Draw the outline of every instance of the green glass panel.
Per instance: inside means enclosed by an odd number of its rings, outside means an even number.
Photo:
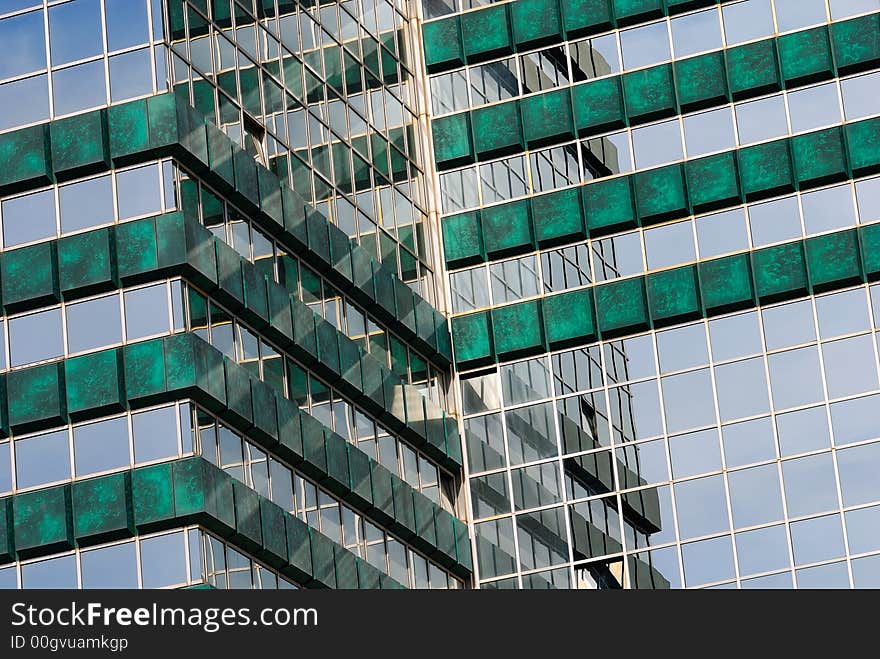
[[[831,33],[831,42],[835,61],[839,74],[843,75],[862,70],[867,70],[880,65],[880,14],[874,13],[869,15],[846,21],[832,23],[830,27]]]
[[[868,120],[846,124],[844,128],[848,155],[853,176],[862,176],[880,171],[880,117]]]
[[[633,23],[645,21],[663,16],[664,12],[663,0],[612,0],[614,11],[618,25],[628,25]]]
[[[0,162],[4,163],[4,167],[0,168],[0,193],[7,194],[48,184],[52,181],[52,169],[49,143],[48,124],[43,124],[14,131],[0,136]]]
[[[426,65],[429,71],[435,71],[462,65],[464,62],[459,17],[451,16],[441,20],[425,23],[423,27],[423,35]]]
[[[792,147],[798,183],[803,189],[849,178],[842,128],[834,127],[820,131],[796,136],[792,140]]]
[[[571,91],[568,87],[523,98],[520,102],[521,113],[526,143],[530,148],[574,138]]]
[[[50,128],[51,139],[51,149],[53,169],[57,180],[66,180],[93,173],[104,171],[109,168],[110,159],[106,149],[106,116],[103,110],[89,112],[53,121]]]
[[[560,0],[560,6],[565,30],[568,38],[572,38],[588,34],[594,34],[609,29],[613,26],[613,17],[610,0]]]
[[[65,380],[68,411],[73,419],[87,415],[93,416],[120,411],[125,408],[125,396],[122,378],[122,366],[117,348],[71,358],[65,361]]]
[[[142,99],[108,107],[108,134],[110,155],[114,164],[121,165],[137,162],[140,154],[149,150],[149,127],[146,100]]]
[[[598,326],[603,338],[649,328],[649,316],[644,281],[643,277],[634,277],[601,285],[594,288]]]
[[[488,312],[480,312],[455,318],[452,322],[452,335],[456,362],[460,364],[473,363],[486,363],[492,361],[494,356],[491,342],[490,321]]]
[[[594,310],[592,290],[588,288],[545,297],[542,301],[545,335],[550,348],[555,349],[588,342],[596,338],[596,325],[594,317]]]
[[[609,130],[623,127],[626,123],[626,115],[619,76],[613,76],[577,85],[571,88],[576,127],[579,134],[583,136],[595,134]]]
[[[519,253],[532,249],[534,245],[529,206],[529,199],[489,207],[482,209],[481,220],[482,233],[487,255],[491,258],[495,258],[514,253]]]
[[[475,109],[471,114],[471,121],[473,126],[474,144],[478,156],[482,159],[488,159],[493,157],[523,151],[523,139],[518,100],[508,102],[495,104]]]
[[[492,322],[494,347],[498,355],[502,357],[513,357],[519,355],[533,353],[541,350],[544,344],[540,300],[534,300],[492,309]]]
[[[74,547],[70,485],[64,485],[20,494],[13,499],[15,545],[19,557],[24,558],[39,554],[45,554],[68,550]]]
[[[698,288],[696,266],[687,266],[663,271],[648,275],[646,283],[651,317],[655,326],[680,322],[700,317],[702,313]]]
[[[698,264],[702,302],[706,312],[716,314],[754,306],[754,296],[750,262],[748,254],[741,254],[702,262]]]
[[[121,472],[73,483],[72,490],[73,519],[74,531],[79,545],[95,544],[132,536],[135,530],[131,500],[131,487],[130,472]]]
[[[735,47],[724,51],[727,63],[727,74],[730,91],[734,99],[742,98],[774,92],[781,88],[779,66],[775,39],[769,39]]]
[[[4,306],[7,312],[12,312],[51,304],[60,300],[57,264],[57,245],[54,241],[41,243],[8,251],[2,255],[2,285]]]
[[[435,155],[435,161],[440,169],[447,169],[473,162],[473,147],[468,113],[460,113],[437,118],[432,123],[433,140]]]
[[[756,292],[761,303],[767,303],[804,294],[808,291],[808,282],[805,256],[802,242],[798,241],[759,250],[752,253]]]
[[[114,244],[112,229],[98,230],[61,238],[58,243],[59,270],[61,289],[68,298],[74,290],[77,296],[86,295],[115,287],[113,267],[112,251]]]
[[[7,377],[8,402],[10,427],[16,432],[21,433],[62,424],[66,419],[66,404],[64,392],[63,363],[51,363],[35,367],[10,372]]]
[[[683,167],[679,163],[637,173],[634,179],[634,187],[639,217],[643,225],[654,223],[683,216],[688,214],[688,198]]]
[[[132,492],[134,523],[139,530],[148,531],[165,527],[173,522],[175,517],[172,467],[170,463],[164,463],[136,469],[132,472]]]
[[[689,111],[724,103],[728,98],[728,92],[725,67],[724,51],[718,51],[674,62],[675,74],[676,92],[682,111]]]
[[[631,124],[642,123],[674,115],[677,111],[673,73],[671,64],[665,64],[628,73],[623,76],[623,86],[626,110]]]
[[[685,164],[691,204],[694,212],[701,212],[742,202],[738,173],[736,165],[736,152],[730,151],[724,153],[695,160],[690,160]]]
[[[778,40],[779,56],[784,79],[789,86],[804,84],[832,77],[834,73],[834,65],[832,59],[827,26],[821,26],[812,29],[800,31],[780,36]]]
[[[512,46],[507,9],[507,5],[493,5],[474,11],[461,14],[461,28],[463,47],[465,56],[469,62],[482,60],[512,52]]]
[[[584,215],[581,203],[581,190],[577,188],[570,188],[560,191],[533,197],[531,199],[532,216],[534,220],[536,237],[540,247],[547,247],[587,237],[584,228]]]
[[[827,290],[861,282],[862,278],[860,252],[857,230],[853,230],[837,232],[807,239],[805,245],[810,283],[814,291]]]
[[[637,219],[632,187],[633,178],[629,176],[623,176],[610,179],[596,181],[582,188],[583,193],[587,227],[591,237],[599,236],[608,233],[637,226]]]
[[[794,190],[794,169],[790,154],[789,140],[785,139],[757,145],[738,150],[738,159],[742,191],[748,201],[785,193]]]
[[[532,47],[548,43],[552,43],[559,40],[562,34],[562,25],[559,11],[556,0],[521,0],[512,4],[510,9],[512,30],[515,43],[520,47]]]

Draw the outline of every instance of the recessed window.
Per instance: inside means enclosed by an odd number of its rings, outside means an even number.
[[[48,84],[46,73],[28,78],[0,85],[0,130],[37,122],[49,119]]]
[[[693,261],[696,257],[693,234],[693,225],[689,220],[646,230],[644,235],[647,264],[649,270],[667,267]]]
[[[880,73],[872,73],[840,80],[843,99],[845,118],[849,121],[873,115],[880,113],[880,96],[877,92],[880,87]],[[877,7],[880,8],[880,2]]]
[[[26,589],[74,589],[78,587],[76,555],[70,554],[59,557],[33,563],[29,563],[21,565],[21,588]]]
[[[722,6],[722,14],[727,45],[730,46],[773,34],[775,31],[773,21],[773,13],[770,0],[746,0],[743,2],[727,3]]]
[[[743,250],[748,248],[748,234],[744,209],[738,208],[732,210],[701,216],[695,218],[698,245],[700,258],[708,258],[731,252]]]
[[[119,297],[116,293],[87,301],[69,305],[66,309],[67,320],[68,352],[74,353],[117,344],[122,342],[122,333]]]
[[[770,97],[744,103],[740,103],[735,106],[739,143],[745,145],[786,135],[788,131],[784,98],[781,93]]]
[[[118,211],[120,220],[133,217],[161,212],[161,203],[159,170],[155,163],[147,166],[121,171],[116,174],[117,193],[119,206]]]
[[[669,35],[666,20],[619,32],[620,36],[623,59],[625,69],[632,69],[665,61],[671,58]]]
[[[105,224],[114,220],[112,184],[110,175],[89,179],[60,187],[60,202],[61,224],[62,233],[67,233]]]
[[[802,195],[802,205],[805,230],[808,235],[856,225],[856,217],[853,202],[852,190],[849,184],[845,184],[808,193]]]
[[[620,72],[621,67],[618,53],[616,33],[601,36],[569,43],[569,51],[572,63],[574,81],[580,81]]]
[[[11,247],[21,244],[41,240],[55,236],[57,232],[56,223],[55,195],[52,189],[28,195],[4,200],[2,204],[3,238],[5,247]]]
[[[165,283],[126,291],[123,295],[125,310],[126,339],[130,341],[169,332],[168,313],[168,298]]]
[[[661,331],[656,334],[658,354],[661,372],[668,373],[704,365],[709,362],[705,328],[702,322],[673,329]]]
[[[785,32],[798,29],[817,24],[827,22],[825,0],[775,0],[776,17],[778,32]]]
[[[841,122],[837,82],[832,82],[796,91],[790,92],[788,96],[788,101],[791,120],[791,129],[794,134]]]
[[[876,0],[829,0],[832,20],[837,20],[849,16],[880,9],[880,1]]]
[[[181,532],[141,539],[140,544],[141,554],[142,588],[147,589],[153,589],[186,583],[187,579],[185,544],[185,535]]]
[[[678,118],[668,121],[639,128],[632,131],[632,137],[636,168],[641,169],[653,167],[682,159],[683,155],[680,124]]]
[[[132,415],[132,423],[135,461],[139,463],[178,456],[177,419],[174,405],[138,413]]]
[[[56,308],[45,311],[9,319],[10,351],[10,365],[14,367],[56,358],[64,354],[61,312],[60,308]]]
[[[73,433],[75,470],[77,477],[130,466],[128,423],[126,417],[120,417],[74,427]]]
[[[513,259],[490,265],[490,280],[493,300],[495,304],[510,302],[537,295],[539,291],[537,264],[537,258],[533,255],[517,259]]]
[[[797,197],[791,196],[769,202],[748,206],[749,222],[751,231],[753,246],[756,247],[792,239],[802,235],[800,212]]]
[[[102,20],[100,0],[75,0],[49,8],[49,25],[52,65],[59,65],[98,55],[103,53]]]
[[[694,157],[709,153],[733,148],[736,143],[734,134],[732,114],[729,107],[719,108],[719,109],[683,117],[683,124],[688,157]]]
[[[19,489],[43,485],[71,478],[68,431],[61,430],[16,440],[14,446],[16,469],[16,484]]]
[[[718,11],[714,8],[674,18],[670,21],[671,25],[673,44],[676,59],[697,53],[722,48],[721,28]]]
[[[81,558],[82,572],[82,588],[87,589],[136,589],[138,585],[137,563],[135,545],[134,540],[124,543],[82,552]]]

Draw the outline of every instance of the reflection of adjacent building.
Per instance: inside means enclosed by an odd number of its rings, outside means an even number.
[[[577,588],[669,588],[669,581],[640,556],[630,555],[628,569],[623,566],[624,541],[621,535],[621,524],[631,551],[633,537],[646,538],[662,529],[658,491],[639,475],[638,451],[634,445],[616,458],[609,448],[608,423],[601,409],[597,409],[595,394],[587,393],[548,403],[519,407],[505,412],[506,450],[511,467],[511,491],[508,495],[507,472],[500,472],[470,479],[471,494],[477,518],[507,513],[512,507],[519,512],[514,525],[477,525],[476,544],[479,563],[496,575],[518,571],[515,546],[519,545],[520,569],[527,570],[541,565],[529,565],[529,557],[546,557],[545,564],[560,564],[569,561],[569,536]],[[500,421],[496,428],[485,425],[484,437],[468,439],[472,471],[505,463],[505,442],[489,436],[502,433]],[[547,374],[536,374],[535,365],[545,363],[538,360],[528,368],[503,370],[505,400],[528,400],[542,397],[532,376],[542,383]],[[560,486],[557,461],[529,464],[557,454],[557,431],[563,457],[562,464],[563,482]],[[479,378],[464,383],[465,396],[479,396]],[[553,587],[540,583],[547,573],[528,576],[532,587]],[[546,507],[561,503],[564,499],[581,501],[564,506]],[[631,439],[631,429],[614,434]]]

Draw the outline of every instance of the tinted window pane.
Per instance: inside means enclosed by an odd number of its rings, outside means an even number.
[[[711,382],[708,369],[663,378],[662,387],[666,417],[667,432],[675,432],[715,423],[715,407],[712,392]]]
[[[877,11],[880,7],[880,0],[830,0],[831,18],[835,20],[860,13],[871,11]]]
[[[792,92],[788,96],[789,112],[791,120],[791,130],[795,133],[812,130],[824,126],[840,122],[840,116],[839,101],[836,81]]]
[[[821,190],[802,195],[802,204],[805,230],[808,234],[817,233],[847,227],[856,224],[856,216],[854,207],[851,187],[847,184]]]
[[[707,258],[748,248],[748,233],[744,209],[735,209],[733,210],[697,217],[696,222],[697,239],[701,258]]]
[[[678,119],[660,123],[633,130],[632,135],[636,168],[640,169],[652,167],[682,159],[683,154],[680,125]]]
[[[10,363],[13,367],[63,356],[63,344],[61,310],[57,308],[38,313],[11,319],[9,323],[10,345],[11,358]]]
[[[880,100],[876,91],[880,82],[880,73],[873,73],[867,75],[841,80],[841,90],[843,98],[845,118],[849,121],[880,113]]]
[[[68,350],[72,353],[89,350],[122,342],[121,321],[118,294],[111,295],[67,306],[67,313]]]
[[[825,406],[821,406],[783,414],[776,416],[777,432],[782,457],[830,447],[830,436]]]
[[[864,288],[859,288],[854,290],[841,292],[816,298],[816,307],[819,324],[820,337],[827,338],[857,332],[870,329],[871,323],[868,314],[868,306]]]
[[[72,554],[43,561],[22,565],[22,589],[76,589],[78,585],[76,565],[76,557]]]
[[[732,544],[729,536],[721,537],[688,544],[682,546],[682,555],[686,586],[693,586],[733,578],[735,574],[733,562]]]
[[[755,574],[789,567],[789,557],[787,536],[784,525],[770,527],[736,534],[737,559],[739,563],[741,575]]]
[[[116,176],[119,218],[121,219],[161,212],[159,168],[155,165],[147,166],[118,172]]]
[[[42,10],[4,19],[0,23],[0,41],[4,46],[4,56],[0,62],[0,79],[19,76],[34,71],[46,68],[45,36],[43,14]],[[0,7],[0,12],[6,9]]]
[[[109,175],[74,183],[60,188],[60,208],[62,233],[68,233],[114,221],[112,189],[112,182]]]
[[[717,362],[758,353],[762,351],[761,337],[757,314],[752,312],[716,319],[709,322],[709,332],[713,358]]]
[[[714,8],[707,11],[698,12],[672,19],[671,24],[673,43],[676,59],[692,54],[721,47],[721,30],[718,12]]]
[[[825,0],[775,0],[776,15],[778,30],[782,32],[792,30],[827,21],[825,6]]]
[[[0,443],[0,492],[7,492],[11,491],[12,487],[11,452],[10,442]]]
[[[880,436],[880,425],[877,421],[876,412],[880,403],[880,396],[875,395],[831,404],[831,415],[834,434],[834,441],[837,446],[875,438]]]
[[[880,588],[880,556],[876,555],[858,559],[852,561],[853,582],[855,588]]]
[[[735,140],[733,122],[730,108],[719,109],[683,117],[683,124],[688,157],[695,157],[712,152],[729,149],[735,147]]]
[[[727,45],[732,45],[764,36],[774,34],[773,15],[770,0],[746,0],[745,2],[733,3],[722,6],[722,14]]]
[[[3,235],[4,245],[8,247],[56,236],[55,196],[53,189],[7,200],[2,202]]]
[[[621,45],[623,54],[624,68],[628,69],[641,67],[670,59],[670,51],[668,31],[666,21],[655,23],[620,32]]]
[[[796,571],[796,576],[798,588],[803,589],[841,589],[850,587],[850,583],[846,563],[842,561],[836,563],[803,569]]]
[[[774,201],[750,206],[748,210],[753,246],[757,247],[798,237],[802,235],[801,219],[796,197],[787,197]]]
[[[657,333],[657,344],[660,367],[662,373],[672,372],[702,365],[708,363],[708,353],[705,329],[703,323],[699,323]]]
[[[880,549],[880,534],[878,530],[880,526],[880,506],[851,510],[845,514],[845,518],[849,548],[852,555]]]
[[[805,300],[785,305],[767,308],[762,311],[766,344],[769,351],[815,340],[816,336],[813,320],[812,306],[809,300]]]
[[[174,406],[168,406],[132,415],[132,424],[134,440],[134,453],[136,462],[144,462],[164,458],[177,456],[178,452],[176,410]]]
[[[71,477],[68,434],[66,430],[61,430],[15,441],[16,479],[17,488],[26,488],[67,479]]]
[[[830,452],[782,462],[784,485],[788,514],[793,517],[820,512],[837,508],[838,504],[834,471]]]
[[[133,589],[138,587],[136,554],[134,541],[121,544],[83,552],[81,557],[82,565],[82,588],[87,589]]]
[[[721,468],[721,455],[719,438],[717,429],[711,429],[683,435],[669,437],[669,450],[671,458],[673,478],[681,478],[722,469]]]
[[[110,83],[110,94],[112,102],[117,102],[151,93],[153,89],[153,78],[151,66],[150,49],[142,49],[110,57],[109,63]]]
[[[874,354],[873,339],[869,334],[826,343],[822,347],[827,388],[829,397],[834,398],[870,391],[878,388],[877,373]]]
[[[648,269],[663,268],[692,261],[696,258],[693,235],[693,227],[690,221],[685,221],[648,230],[644,235]]]
[[[77,476],[81,476],[124,467],[130,465],[128,427],[126,417],[122,417],[76,427],[73,432],[75,469]]]
[[[771,420],[767,417],[724,426],[722,430],[722,436],[726,463],[729,468],[776,458],[776,451]]]
[[[148,589],[180,584],[187,582],[187,575],[185,555],[185,538],[182,532],[148,538],[141,540],[141,557],[142,579],[143,588]]]
[[[733,471],[728,474],[728,481],[734,525],[738,528],[756,525],[781,519],[783,515],[782,499],[776,464],[770,464],[743,470]]]
[[[125,308],[125,323],[127,340],[132,340],[169,332],[167,287],[163,284],[126,291],[123,296]]]
[[[90,57],[101,53],[103,49],[101,8],[99,0],[76,0],[49,9],[49,23],[52,64],[57,65]]]
[[[840,516],[837,514],[791,523],[791,534],[795,564],[800,565],[835,558],[844,555],[844,546]]]
[[[880,481],[876,477],[880,463],[880,444],[874,443],[838,451],[838,467],[844,506],[851,506],[871,502],[880,498]]]
[[[768,359],[772,392],[774,405],[778,409],[783,409],[811,403],[824,398],[817,351],[815,347],[808,347],[786,352],[770,355]]]
[[[43,74],[21,80],[0,85],[0,130],[49,119],[48,87],[47,76]]]
[[[105,0],[105,9],[107,25],[107,33],[108,49],[112,51],[149,42],[147,4],[145,0]]]
[[[728,529],[727,501],[724,490],[724,483],[721,474],[678,483],[674,484],[674,490],[678,520],[679,532],[682,539],[706,535]]]
[[[758,357],[752,359],[719,366],[715,370],[715,377],[721,420],[726,421],[744,417],[752,416],[769,411],[769,405],[764,364],[763,358]]]
[[[53,78],[53,87],[54,109],[56,115],[61,115],[101,106],[107,103],[106,94],[104,64],[103,60],[96,61],[56,71],[52,74]]]
[[[780,93],[763,99],[749,102],[740,103],[735,106],[738,134],[740,144],[745,145],[785,135],[788,131],[784,98]]]

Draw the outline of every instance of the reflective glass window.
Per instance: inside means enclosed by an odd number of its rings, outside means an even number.
[[[709,362],[705,328],[702,322],[656,333],[659,363],[661,372],[667,373],[703,365]]]
[[[72,0],[74,1],[49,8],[49,27],[52,64],[57,65],[87,58],[103,52],[102,23],[100,0]]]
[[[61,312],[58,307],[41,312],[13,318],[9,320],[10,364],[13,367],[56,358],[64,354]]]
[[[827,414],[825,406],[820,406],[795,411],[775,416],[780,452],[783,457],[830,447],[830,434],[828,426]]]
[[[792,132],[797,133],[811,130],[821,127],[841,122],[839,101],[836,81],[790,92],[788,96],[788,101]]]
[[[677,479],[721,469],[721,452],[718,432],[715,428],[682,435],[669,437],[669,449],[673,478]]]
[[[788,131],[788,122],[786,116],[785,102],[782,93],[761,99],[736,104],[735,109],[738,132],[739,144],[745,145],[786,135]]]
[[[56,222],[55,197],[53,189],[36,193],[4,200],[2,204],[3,237],[4,245],[8,247],[56,236]]]
[[[105,224],[114,220],[112,184],[111,177],[107,175],[82,181],[61,187],[59,195],[62,233],[67,233]]]
[[[653,228],[645,231],[644,236],[648,269],[658,269],[693,261],[696,257],[693,234],[693,226],[689,220]]]
[[[727,535],[720,537],[682,545],[682,556],[685,579],[685,585],[689,587],[733,578],[735,574],[731,537]]]
[[[864,288],[855,289],[816,297],[816,308],[819,325],[819,333],[822,338],[829,338],[870,329],[871,323],[868,313],[868,307]]]
[[[770,0],[746,0],[742,2],[722,4],[722,13],[726,42],[728,46],[773,34],[775,30],[773,20],[773,13]]]
[[[717,390],[720,415],[722,422],[769,412],[769,405],[763,357],[751,359],[718,366],[715,370],[715,382]]]
[[[709,258],[731,252],[747,249],[749,245],[747,228],[744,209],[738,208],[695,218],[697,237],[700,258]]]
[[[106,95],[104,61],[98,60],[55,71],[52,75],[53,87],[54,111],[56,115],[68,114],[105,105],[107,101]]]
[[[706,535],[728,529],[727,499],[725,495],[723,476],[718,475],[674,483],[674,490],[680,537],[684,539]]]
[[[122,342],[122,330],[119,297],[116,293],[83,302],[66,306],[68,345],[68,352],[74,353],[111,345]]]
[[[793,517],[826,511],[838,508],[837,491],[832,458],[830,452],[814,455],[782,462],[783,478],[788,514]]]
[[[787,534],[784,525],[779,525],[760,529],[738,533],[735,537],[737,556],[741,576],[786,568],[790,565]]]
[[[15,440],[16,484],[18,488],[26,488],[69,479],[71,476],[68,433],[65,429],[21,439]]]
[[[185,535],[181,532],[163,535],[140,540],[141,556],[142,582],[144,589],[151,589],[186,583],[187,579],[187,571],[185,549]]]
[[[46,56],[43,11],[37,11],[7,18],[0,20],[0,43],[4,44],[5,55],[0,62],[0,79],[14,77],[46,68]]]
[[[167,288],[163,284],[124,291],[123,297],[125,310],[125,324],[127,340],[131,341],[153,335],[169,332]]]
[[[776,464],[771,464],[728,472],[728,482],[734,526],[740,528],[771,522],[783,518],[782,496]]]
[[[21,588],[26,589],[74,589],[78,588],[77,567],[77,562],[74,554],[67,555],[36,562],[21,565]]]
[[[721,27],[718,14],[714,7],[710,9],[674,18],[670,21],[672,34],[673,45],[676,59],[700,52],[722,48]]]
[[[696,371],[662,378],[662,386],[667,432],[675,432],[715,423],[715,407],[710,377],[708,369]]]
[[[133,589],[138,587],[138,580],[135,542],[131,541],[124,543],[82,552],[81,556],[82,574],[82,588],[87,589]]]
[[[773,354],[768,357],[771,388],[775,409],[783,409],[816,402],[824,398],[817,349],[813,347],[807,347],[781,353]]]
[[[835,20],[864,12],[880,10],[880,0],[830,0],[831,19]]]
[[[813,318],[812,305],[809,299],[788,304],[766,308],[762,310],[762,315],[766,345],[768,350],[774,350],[815,340],[816,336]]]
[[[121,54],[109,58],[110,91],[110,100],[114,103],[148,94],[153,91],[153,77],[151,63],[151,52],[149,48],[142,49]]]
[[[682,159],[684,155],[682,147],[681,130],[678,118],[663,122],[635,129],[632,132],[633,146],[636,168],[641,169],[653,167]]]
[[[880,463],[880,443],[872,443],[842,450],[837,453],[837,461],[844,507],[872,502],[880,499],[880,481],[876,477]]]
[[[658,63],[671,58],[668,29],[665,20],[619,32],[623,57],[624,69],[631,69]]]
[[[802,233],[800,213],[796,197],[791,196],[773,201],[749,206],[748,210],[753,246],[756,247],[800,237]]]
[[[843,99],[845,119],[849,121],[880,113],[880,96],[876,92],[880,83],[880,73],[873,73],[840,80]],[[874,3],[878,0],[870,0]]]
[[[135,462],[143,462],[178,456],[177,424],[175,406],[166,406],[156,409],[138,413],[132,415],[132,421]]]
[[[727,468],[734,467],[776,458],[776,450],[771,419],[767,417],[727,425],[722,428],[722,437]]]
[[[37,122],[43,121],[49,118],[48,76],[43,74],[0,85],[0,130]]]
[[[77,477],[125,467],[130,464],[128,425],[126,416],[73,427],[73,433],[75,470]]]
[[[776,16],[778,31],[783,32],[798,29],[819,23],[823,23],[827,20],[825,4],[825,0],[775,0]]]
[[[708,322],[710,340],[713,358],[715,362],[756,354],[762,351],[761,333],[756,312],[749,312],[715,319]]]
[[[105,0],[105,12],[107,24],[107,34],[108,50],[113,51],[147,43],[149,39],[149,24],[146,0]]]
[[[684,134],[688,157],[691,158],[717,151],[726,150],[734,147],[736,143],[731,109],[727,107],[686,116],[683,119]]]
[[[848,227],[856,224],[856,217],[853,202],[852,190],[849,184],[845,184],[808,193],[802,195],[802,204],[805,229],[808,234],[823,232]]]
[[[800,565],[836,558],[845,555],[840,514],[826,516],[793,522],[790,527],[795,564]]]

